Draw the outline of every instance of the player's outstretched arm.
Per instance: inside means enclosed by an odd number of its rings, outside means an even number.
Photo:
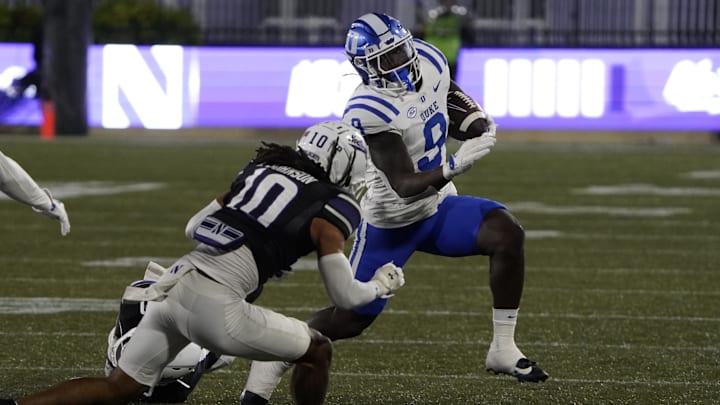
[[[49,190],[40,188],[33,178],[14,160],[0,152],[0,190],[15,200],[31,206],[34,211],[42,214],[52,219],[60,221],[61,227],[61,234],[64,236],[70,232],[70,226],[69,217],[63,203],[51,196]]]
[[[321,218],[315,218],[310,226],[311,237],[317,247],[318,265],[327,293],[334,305],[343,309],[349,309],[366,304],[380,297],[385,298],[404,285],[404,276],[401,269],[390,263],[380,267],[370,281],[362,282],[355,279],[349,262],[343,251],[345,238],[340,230],[335,225]]]
[[[60,222],[62,236],[66,236],[70,231],[71,227],[68,215],[64,203],[59,200],[53,198],[49,190],[44,188],[43,190],[51,202],[50,207],[43,206],[37,207],[33,206],[32,209],[36,212],[44,215]]]

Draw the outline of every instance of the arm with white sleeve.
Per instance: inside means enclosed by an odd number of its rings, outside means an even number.
[[[60,221],[61,227],[61,234],[64,236],[70,232],[70,225],[69,218],[64,205],[61,201],[54,199],[50,194],[49,190],[40,188],[33,178],[14,160],[0,152],[0,190],[15,200],[28,205],[32,207],[34,211],[42,214],[52,219]]]
[[[327,293],[334,305],[343,309],[349,309],[367,304],[378,298],[388,298],[395,291],[404,285],[405,281],[402,269],[391,263],[386,264],[377,269],[373,277],[367,283],[355,279],[349,262],[343,251],[345,239],[340,230],[324,219],[315,218],[311,226],[311,236],[316,243],[318,258],[318,265]]]
[[[206,217],[214,213],[222,208],[222,201],[223,197],[221,196],[215,199],[214,199],[207,205],[201,209],[189,219],[186,225],[185,232],[186,237],[190,239],[194,239],[193,236],[194,232]]]

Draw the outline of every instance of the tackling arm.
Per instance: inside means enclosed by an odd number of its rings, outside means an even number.
[[[389,263],[379,268],[369,282],[362,282],[355,279],[349,262],[343,252],[345,239],[341,231],[327,220],[319,218],[313,218],[310,229],[311,237],[317,247],[318,265],[327,293],[334,305],[343,309],[349,309],[369,303],[379,297],[386,297],[404,284],[404,277],[401,269]]]

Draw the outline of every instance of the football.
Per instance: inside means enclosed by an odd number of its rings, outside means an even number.
[[[452,90],[448,92],[447,100],[449,120],[448,131],[448,135],[455,139],[464,140],[480,136],[488,130],[491,123],[483,110],[470,96],[459,90]]]

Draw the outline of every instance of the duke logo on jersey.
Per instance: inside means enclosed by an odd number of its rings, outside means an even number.
[[[429,106],[422,112],[420,116],[423,122],[424,122],[433,115],[438,112],[440,107],[439,106],[437,101],[433,101],[433,103]]]

